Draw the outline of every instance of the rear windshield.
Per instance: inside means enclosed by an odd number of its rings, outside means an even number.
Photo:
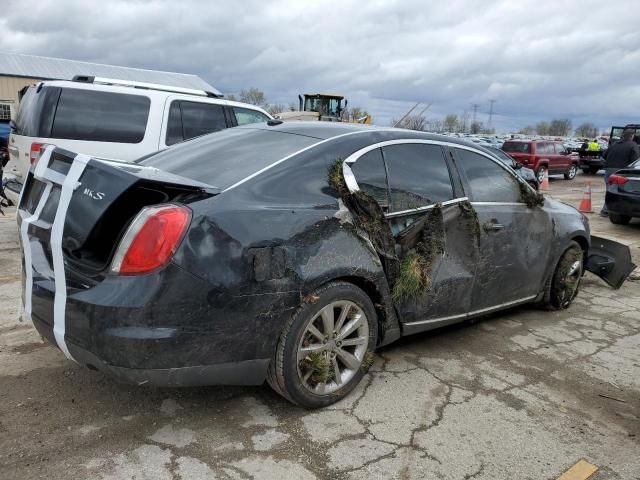
[[[139,143],[144,138],[150,107],[150,100],[147,96],[46,86],[39,89],[33,87],[28,90],[21,101],[16,123],[16,134],[25,136],[120,143]]]
[[[123,143],[140,143],[144,137],[150,106],[150,100],[147,96],[64,88],[59,99],[52,128],[51,137],[54,138]]]
[[[524,153],[530,153],[531,149],[531,144],[522,142],[505,142],[502,147],[502,150],[507,152]]]
[[[221,189],[225,189],[281,159],[321,141],[317,138],[261,129],[235,127],[217,132],[184,142],[150,156],[144,157],[136,162],[146,165],[152,166],[171,173],[203,182]]]

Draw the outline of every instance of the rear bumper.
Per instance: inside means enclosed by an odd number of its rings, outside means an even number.
[[[640,217],[640,194],[634,194],[628,193],[607,191],[606,196],[606,203],[608,211],[615,214],[624,215],[632,217]]]
[[[98,370],[111,376],[120,382],[133,384],[166,387],[176,387],[218,385],[259,385],[263,383],[266,377],[270,359],[258,359],[207,365],[172,368],[152,369],[117,367],[109,364],[90,352],[72,344],[68,344],[69,352],[78,363]]]
[[[257,338],[254,312],[243,302],[234,309],[234,302],[219,303],[217,298],[211,296],[208,284],[174,264],[170,264],[161,271],[142,276],[108,278],[89,289],[76,290],[70,281],[65,312],[65,342],[71,356],[80,364],[98,369],[124,382],[162,386],[185,386],[223,384],[232,385],[259,385],[266,377],[270,354],[257,348],[257,343],[265,342],[265,338]],[[50,279],[38,278],[34,275],[32,302],[32,320],[39,333],[53,344],[57,345],[53,330],[54,293]]]
[[[599,156],[588,156],[584,157],[580,157],[579,162],[579,168],[585,168],[594,167],[605,168],[605,163],[603,158]]]

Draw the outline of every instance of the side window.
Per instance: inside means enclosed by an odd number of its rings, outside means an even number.
[[[383,148],[384,159],[387,166],[390,195],[391,211],[395,212],[413,209],[452,199],[453,193],[450,176],[441,147],[437,145],[407,143],[389,146]]]
[[[245,108],[237,107],[232,107],[238,125],[244,125],[248,124],[264,122],[270,119],[261,112]]]
[[[484,156],[467,150],[460,149],[456,149],[456,155],[457,163],[464,174],[468,182],[470,190],[469,195],[472,201],[481,202],[494,202],[509,203],[520,202],[520,190],[518,182],[506,169],[502,167],[495,162]]]
[[[563,154],[565,153],[565,149],[564,145],[560,143],[556,143],[555,145],[554,143],[555,148],[555,152],[558,154]]]
[[[64,88],[61,92],[52,126],[51,138],[124,143],[138,143],[142,141],[145,135],[150,106],[150,98],[145,96],[79,89]]]
[[[384,208],[388,208],[389,205],[387,183],[387,178],[382,155],[380,147],[367,153],[360,157],[356,162],[349,165],[352,171],[360,189],[372,197]]]
[[[227,126],[222,105],[185,101],[173,102],[170,112],[170,120],[173,112],[175,119],[177,114],[177,110],[173,110],[174,103],[180,110],[182,122],[182,140],[186,140],[209,133],[227,128]],[[173,128],[171,138],[173,141],[178,137],[176,119],[172,125],[169,121],[167,128],[167,145],[170,145],[169,140],[169,128]]]
[[[169,113],[166,138],[165,144],[169,146],[183,141],[182,119],[179,101],[173,101],[171,104]]]

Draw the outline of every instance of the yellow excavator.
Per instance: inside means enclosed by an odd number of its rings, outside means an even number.
[[[343,122],[367,124],[372,124],[372,116],[367,114],[359,118],[352,118],[347,109],[348,102],[344,97],[340,95],[316,93],[307,93],[309,94],[298,95],[299,101],[299,110],[282,112],[275,117],[287,121],[320,121]]]

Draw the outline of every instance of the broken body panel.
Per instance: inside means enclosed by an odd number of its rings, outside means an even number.
[[[571,239],[580,238],[586,250],[589,244],[588,226],[574,209],[549,200],[543,207],[520,205],[517,213],[467,201],[459,179],[460,200],[413,213],[411,226],[392,232],[393,218],[386,216],[375,201],[365,195],[351,195],[327,181],[327,172],[338,158],[345,158],[364,147],[389,140],[432,138],[416,132],[350,127],[285,126],[239,128],[193,140],[135,165],[76,158],[68,152],[49,150],[26,181],[18,213],[25,263],[25,305],[38,331],[80,363],[104,370],[126,381],[163,385],[262,383],[284,324],[316,288],[338,279],[354,283],[371,297],[378,315],[380,346],[403,336],[540,298],[545,282]],[[108,270],[116,247],[135,214],[146,205],[169,202],[187,206],[192,212],[191,222],[177,251],[166,266],[142,275],[115,275]],[[216,161],[207,167],[215,179],[227,178],[227,184],[211,188],[216,180],[186,178],[154,168],[170,162],[172,172],[185,172],[190,150],[207,149],[218,140],[243,135],[242,131],[273,131],[275,135],[312,139],[309,144],[296,145],[289,155],[240,180],[215,173]],[[420,243],[433,250],[429,265],[429,287],[422,297],[395,303],[392,295],[402,259]],[[86,164],[76,181],[64,183],[80,160]],[[490,226],[498,221],[505,227],[497,236]],[[60,209],[61,199],[66,198],[66,209]],[[58,223],[59,239],[53,237]]]

